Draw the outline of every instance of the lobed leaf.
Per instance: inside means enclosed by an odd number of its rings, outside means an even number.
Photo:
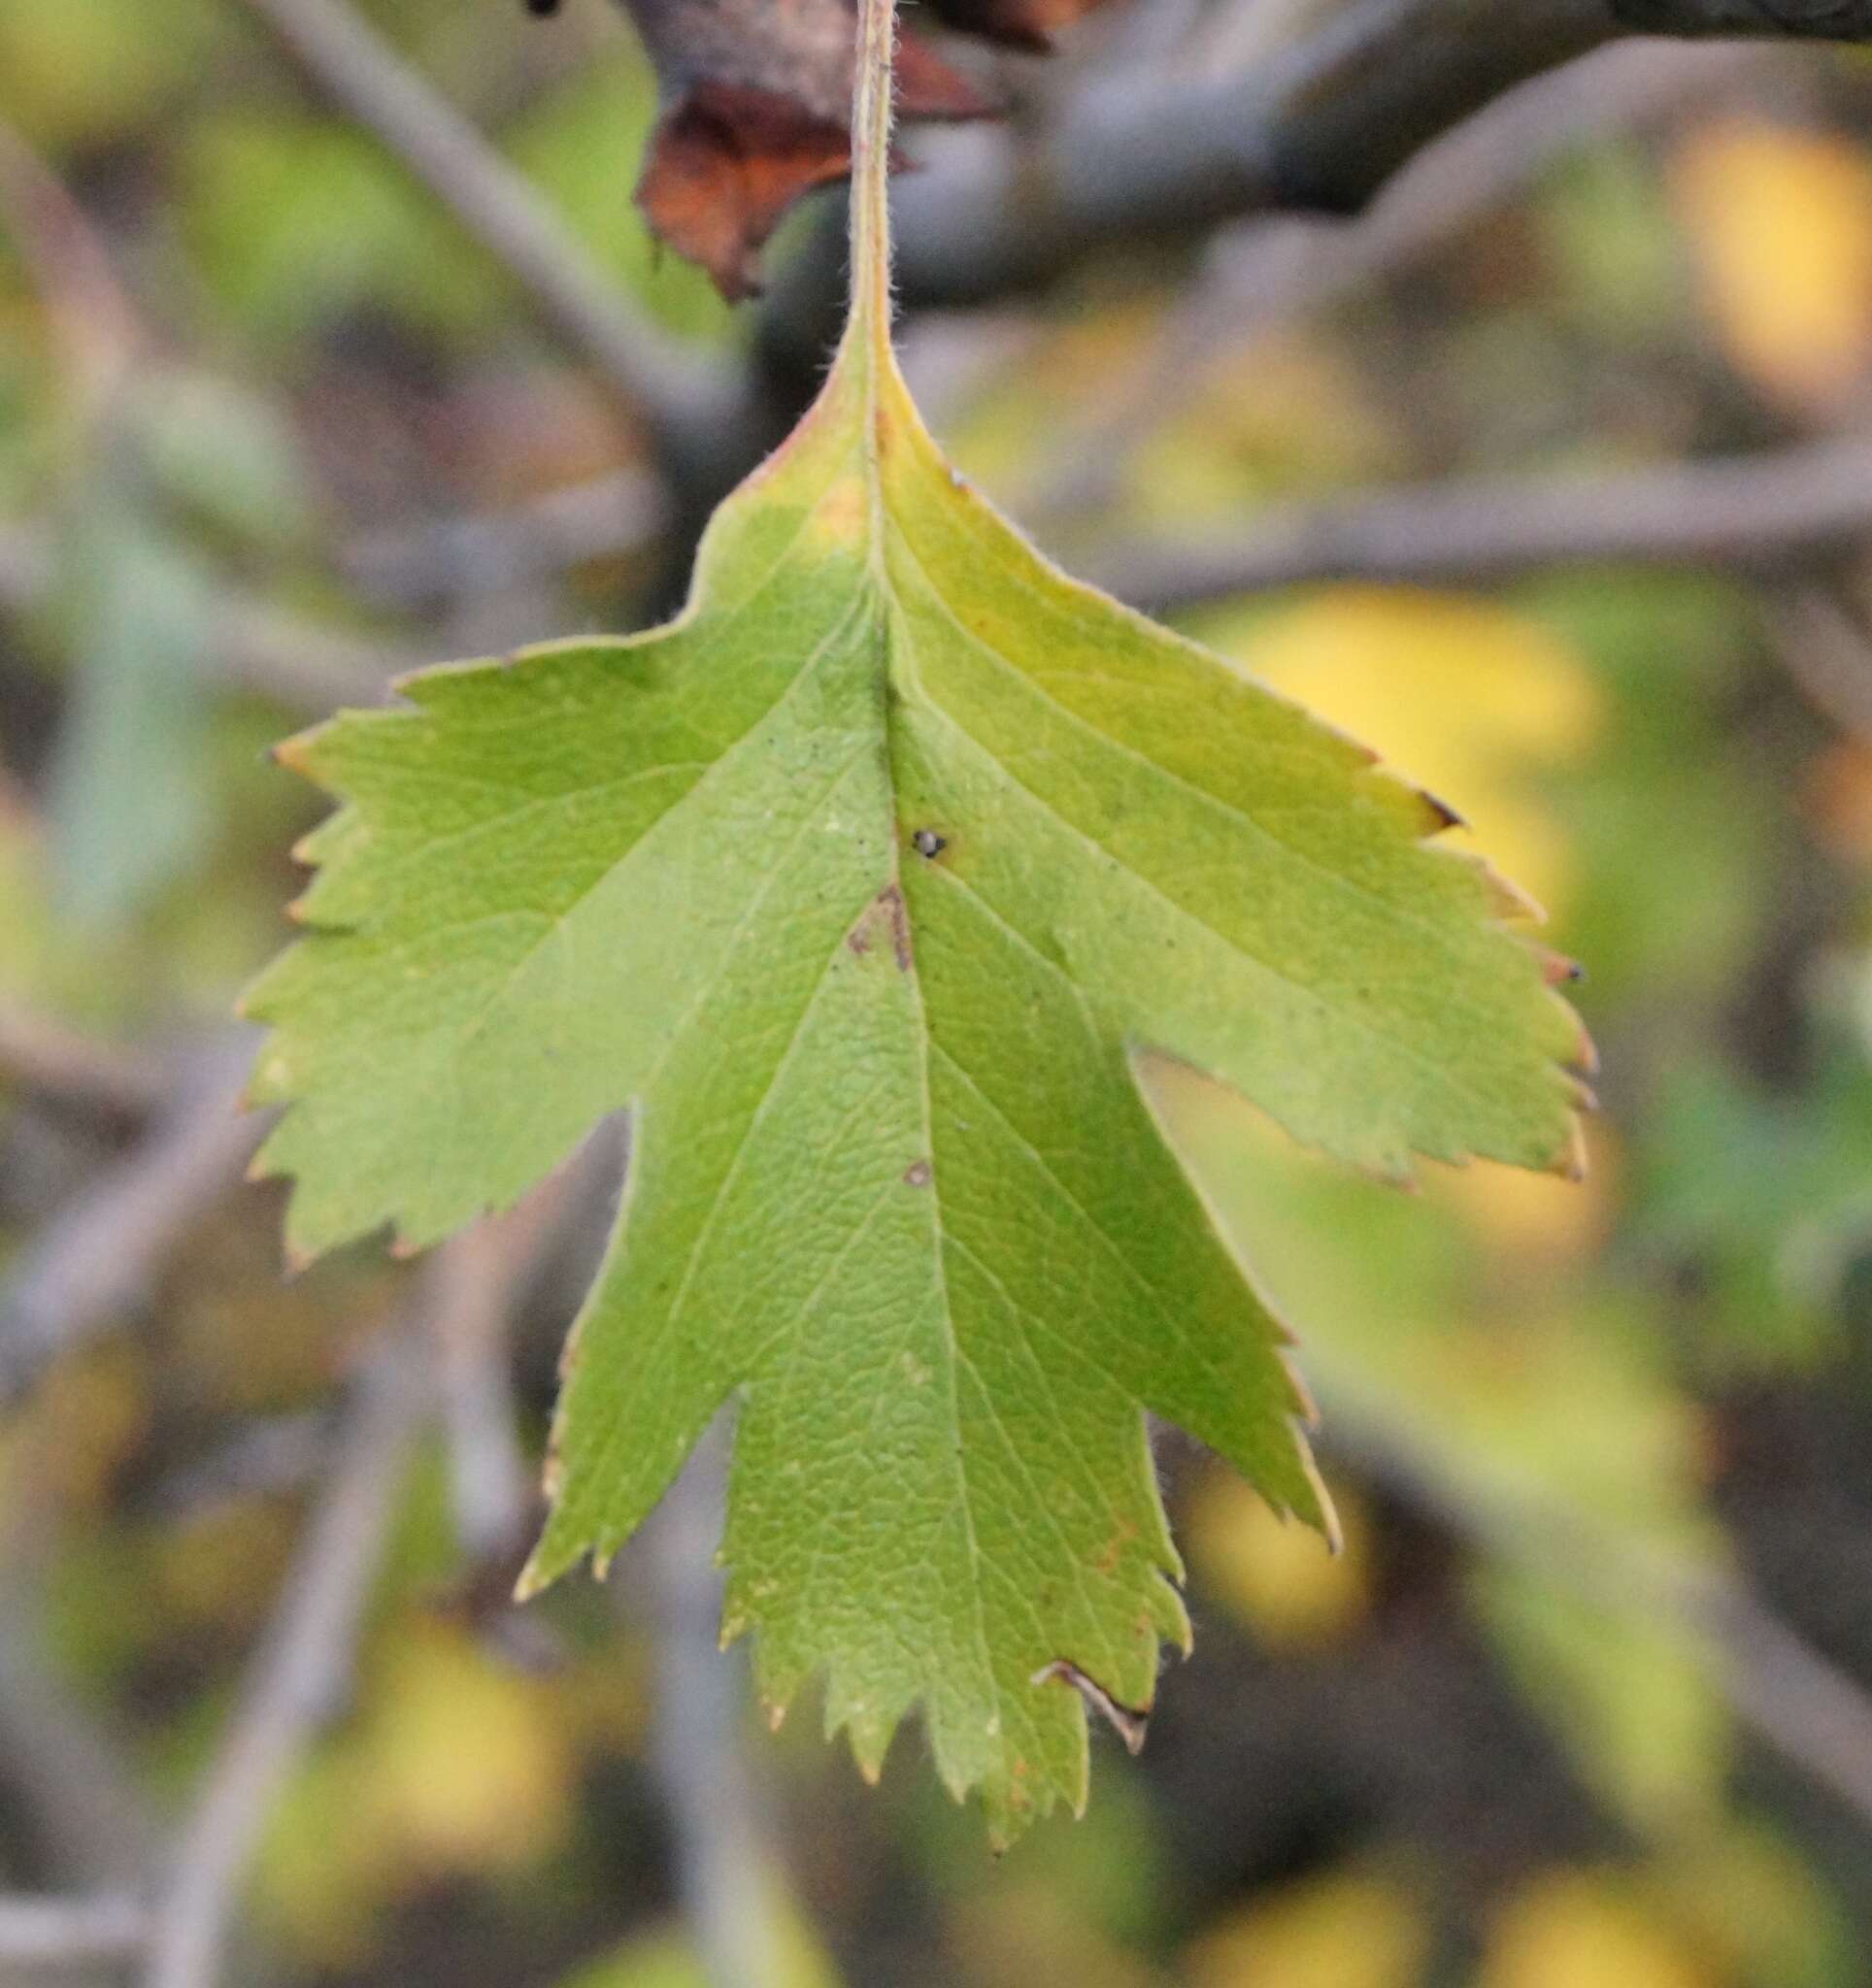
[[[528,1583],[617,1551],[724,1403],[735,1404],[725,1634],[756,1629],[759,1686],[777,1709],[822,1670],[828,1717],[874,1773],[902,1716],[919,1706],[946,1783],[982,1792],[997,1839],[1086,1790],[1086,1704],[1135,1741],[1153,1700],[1161,1643],[1188,1639],[1146,1437],[1146,1408],[1220,1450],[1281,1510],[1329,1528],[1285,1340],[1158,1131],[1131,1069],[1148,1044],[1235,1086],[1308,1144],[1395,1177],[1420,1154],[1574,1167],[1583,1038],[1543,955],[1508,927],[1525,909],[1480,866],[1431,845],[1449,812],[1287,701],[1048,567],[944,462],[910,404],[876,318],[860,311],[820,402],[791,440],[714,520],[685,615],[646,638],[561,645],[406,680],[404,710],[342,715],[284,755],[345,803],[304,851],[320,868],[299,911],[308,935],[253,990],[249,1011],[274,1024],[254,1095],[290,1106],[261,1163],[297,1178],[288,1236],[307,1254],[389,1223],[418,1245],[518,1195],[618,1107],[636,1114],[631,1180],[611,1249],[575,1330],[554,1439],[552,1513]]]

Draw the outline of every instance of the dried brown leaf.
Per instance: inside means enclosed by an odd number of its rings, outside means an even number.
[[[736,301],[758,290],[758,253],[788,208],[805,193],[849,175],[855,16],[848,0],[626,0],[658,76],[663,109],[651,140],[636,197],[652,229],[669,247],[707,269],[725,297]],[[896,80],[898,114],[906,119],[970,119],[993,114],[991,101],[921,41],[906,31],[900,43]],[[1034,0],[988,0],[994,6],[1034,4]],[[1079,0],[1037,0],[1039,5],[1077,5]]]

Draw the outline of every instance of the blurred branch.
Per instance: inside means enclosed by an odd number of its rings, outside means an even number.
[[[758,1808],[742,1747],[745,1713],[742,1666],[720,1648],[721,1578],[716,1558],[721,1535],[728,1446],[726,1424],[719,1422],[700,1442],[646,1528],[645,1563],[655,1640],[657,1716],[653,1729],[653,1758],[671,1813],[679,1892],[710,1988],[774,1988],[781,1975],[773,1930],[772,1890],[757,1822]]]
[[[208,1455],[165,1476],[149,1496],[150,1510],[190,1521],[226,1505],[301,1489],[320,1474],[330,1451],[334,1418],[327,1409],[320,1408],[252,1419]]]
[[[1772,644],[1796,687],[1825,718],[1863,739],[1872,739],[1872,633],[1833,591],[1817,584],[1791,589],[1769,605],[1764,619]]]
[[[99,1177],[31,1242],[0,1286],[0,1408],[17,1400],[50,1362],[95,1337],[146,1295],[179,1235],[213,1202],[236,1183],[266,1127],[263,1118],[241,1111],[240,1095],[251,1058],[251,1035],[240,1029],[187,1059],[169,1103],[137,1148]]]
[[[1872,36],[1872,4],[1772,9],[1732,0],[1633,0],[1629,11],[1596,0],[1343,0],[1322,12],[1311,11],[1297,39],[1248,73],[1217,81],[1171,74],[1140,88],[1136,77],[1115,77],[1072,103],[1012,183],[1008,159],[969,175],[931,176],[927,187],[908,185],[899,209],[905,295],[915,302],[928,289],[950,299],[1058,270],[1103,241],[1147,232],[1183,232],[1255,211],[1357,212],[1412,156],[1511,88],[1627,33],[1788,35],[1802,13],[1811,31],[1848,40]]]
[[[55,334],[57,350],[89,412],[107,402],[128,373],[145,342],[135,311],[89,221],[62,182],[11,124],[0,118],[0,219],[33,280]]]
[[[343,567],[361,594],[387,606],[407,610],[504,590],[598,558],[613,557],[650,543],[665,529],[667,508],[656,480],[638,470],[621,469],[506,509],[439,521],[356,542],[343,556]]]
[[[1830,1791],[1867,1824],[1872,1824],[1872,1698],[1782,1621],[1743,1576],[1721,1563],[1629,1541],[1576,1508],[1489,1485],[1478,1474],[1444,1460],[1373,1413],[1336,1397],[1328,1402],[1327,1437],[1395,1494],[1461,1538],[1544,1580],[1561,1582],[1588,1602],[1628,1609],[1670,1622],[1701,1650],[1721,1690],[1739,1718],[1813,1781]]]
[[[434,654],[400,642],[367,640],[335,633],[233,591],[223,591],[212,622],[211,643],[202,664],[226,683],[277,701],[294,711],[322,715],[336,704],[370,705],[381,701],[391,676],[434,658]],[[48,598],[57,580],[50,539],[34,526],[0,526],[0,607],[29,613]]]
[[[1054,462],[1044,467],[1033,511],[1046,514],[1075,507],[1096,495],[1139,438],[1152,430],[1212,348],[1311,311],[1420,255],[1504,201],[1558,154],[1611,126],[1635,124],[1738,81],[1757,67],[1760,57],[1730,50],[1630,48],[1607,50],[1487,111],[1428,151],[1355,223],[1295,218],[1253,226],[1220,248],[1215,275],[1172,315],[1135,385],[1120,389],[1088,427],[1068,435]],[[611,476],[577,485],[513,511],[471,516],[360,545],[344,561],[360,589],[396,606],[503,585],[630,548],[648,537],[632,472],[621,489]]]
[[[1142,360],[1089,416],[1066,430],[1032,481],[1039,494],[1023,514],[1046,514],[1094,504],[1114,489],[1133,452],[1187,397],[1212,356],[1324,308],[1423,257],[1515,197],[1557,159],[1596,139],[1660,119],[1764,71],[1768,59],[1759,50],[1631,43],[1593,53],[1493,103],[1412,160],[1364,214],[1349,221],[1316,216],[1263,217],[1238,225],[1214,245],[1205,273],[1168,306]]]
[[[148,1936],[148,1916],[142,1905],[132,1897],[106,1895],[91,1899],[0,1898],[0,1968],[14,1970],[88,1968],[123,1962],[137,1955]]]
[[[210,662],[225,682],[297,711],[323,717],[337,705],[371,706],[383,702],[391,679],[401,672],[437,659],[436,650],[398,641],[367,640],[331,632],[254,601],[224,593],[212,625],[213,646]]]
[[[1872,540],[1872,441],[1846,440],[1808,445],[1758,457],[1705,461],[1575,480],[1492,480],[1398,491],[1337,503],[1263,511],[1230,533],[1141,539],[1082,563],[1089,578],[1126,600],[1169,610],[1272,587],[1327,580],[1419,583],[1500,580],[1554,566],[1609,563],[1709,565],[1749,572],[1779,571],[1823,561]]]
[[[375,1348],[360,1376],[349,1422],[332,1460],[325,1491],[203,1789],[178,1844],[152,1917],[145,1988],[215,1988],[240,1887],[278,1792],[344,1694],[365,1606],[382,1558],[427,1396],[412,1334],[398,1331]]]
[[[1788,1760],[1853,1808],[1863,1822],[1872,1826],[1872,1696],[1804,1640],[1738,1575],[1685,1582],[1676,1606],[1708,1646],[1734,1710]]]
[[[72,1104],[110,1116],[138,1120],[157,1109],[170,1088],[169,1075],[160,1060],[132,1048],[88,1036],[10,1003],[0,1002],[0,1083],[57,1104]]]
[[[116,1893],[130,1889],[146,1871],[155,1839],[153,1826],[128,1764],[84,1706],[79,1705],[32,1648],[32,1584],[10,1572],[0,1602],[0,1782],[11,1799],[10,1811],[25,1815],[50,1875],[80,1890]]]
[[[1355,214],[1419,151],[1513,88],[1626,35],[1872,38],[1872,0],[1338,0],[1300,11],[1289,40],[1221,78],[1169,61],[1141,76],[1134,61],[1119,64],[1065,99],[1037,133],[979,127],[944,138],[936,170],[907,178],[894,197],[899,290],[910,308],[966,305],[1044,283],[1121,240],[1198,235],[1224,221],[1266,213]],[[772,335],[798,349],[823,349],[841,250],[831,219],[777,282],[769,314]]]
[[[506,1214],[486,1217],[461,1233],[433,1262],[424,1311],[449,1458],[456,1532],[465,1556],[474,1565],[501,1565],[528,1546],[538,1516],[537,1475],[520,1441],[511,1373],[510,1328],[520,1291],[557,1229],[570,1173],[562,1169]],[[502,1587],[512,1591],[511,1571]]]
[[[542,196],[505,161],[465,117],[440,96],[343,0],[244,0],[331,98],[380,139],[473,237],[518,280],[545,315],[644,418],[664,451],[686,457],[711,449],[719,424],[733,421],[741,388],[737,374],[699,358],[628,305]]]

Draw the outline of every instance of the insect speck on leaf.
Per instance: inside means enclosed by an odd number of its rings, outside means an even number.
[[[934,860],[947,846],[947,840],[933,830],[925,828],[915,832],[912,838],[912,846],[918,854],[927,860]]]

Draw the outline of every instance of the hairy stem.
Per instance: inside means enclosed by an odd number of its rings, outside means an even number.
[[[895,0],[860,0],[855,61],[852,128],[852,189],[850,207],[852,283],[851,336],[864,341],[876,379],[890,364],[891,259],[888,182],[890,168]]]

